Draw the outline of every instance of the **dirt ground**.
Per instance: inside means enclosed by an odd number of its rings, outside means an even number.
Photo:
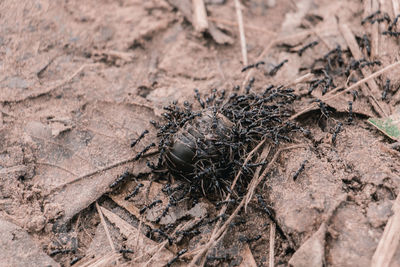
[[[255,87],[261,89],[268,84],[285,84],[294,88],[298,96],[293,111],[300,112],[310,105],[310,99],[322,97],[320,90],[307,94],[310,78],[305,77],[312,63],[339,44],[345,50],[348,46],[347,28],[355,36],[369,35],[371,41],[372,59],[381,61],[381,66],[372,66],[362,74],[366,76],[399,60],[398,39],[378,34],[384,31],[384,23],[360,23],[363,18],[379,9],[394,19],[398,1],[314,1],[310,0],[292,1],[241,0],[249,64],[262,60],[266,63],[260,68],[242,72],[243,62],[234,1],[205,0],[210,29],[205,33],[195,32],[191,11],[192,1],[159,0],[93,1],[4,0],[0,4],[0,266],[164,266],[185,248],[189,250],[173,265],[186,266],[196,254],[196,249],[208,242],[216,225],[200,223],[199,234],[182,235],[170,245],[163,234],[151,231],[161,227],[171,236],[196,224],[216,217],[219,207],[203,198],[193,208],[183,204],[171,208],[158,224],[154,221],[169,201],[162,190],[166,183],[151,182],[149,177],[133,179],[114,191],[108,186],[126,170],[136,175],[148,172],[146,161],[158,155],[134,162],[132,158],[156,137],[149,120],[159,121],[164,106],[175,100],[194,102],[194,87],[207,96],[213,88],[226,89],[228,95],[236,84],[243,87],[252,75],[256,78]],[[274,228],[254,197],[247,207],[239,212],[221,241],[207,251],[206,266],[270,266],[272,261],[277,266],[355,266],[369,266],[388,221],[393,214],[392,207],[400,188],[400,171],[399,152],[391,147],[392,141],[365,121],[369,117],[378,117],[395,113],[400,97],[399,69],[394,68],[362,85],[353,107],[353,123],[347,123],[350,93],[325,101],[332,113],[327,120],[316,106],[296,117],[295,121],[311,131],[311,136],[296,136],[292,142],[302,147],[281,151],[272,170],[255,190],[274,210],[278,225]],[[129,143],[146,129],[151,131],[137,147],[131,148]],[[313,41],[319,41],[318,45],[305,51],[302,55],[286,48],[298,49]],[[274,76],[263,75],[286,58],[287,62]],[[386,100],[380,100],[386,79],[391,79],[391,86]],[[159,198],[163,202],[141,215],[140,209]],[[132,201],[125,201],[124,197],[141,183],[142,187]],[[400,266],[400,248],[397,248],[389,266]],[[338,122],[344,122],[334,144],[331,140]],[[293,176],[306,159],[304,169],[294,182]],[[344,80],[336,87],[345,87],[351,83]],[[227,210],[227,216],[233,212],[234,206]],[[252,243],[244,241],[259,236]]]

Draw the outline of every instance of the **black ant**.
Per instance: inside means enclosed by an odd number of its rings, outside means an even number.
[[[239,241],[242,242],[251,243],[257,241],[263,236],[260,235],[258,235],[252,238],[249,238],[245,236],[241,236],[239,237]]]
[[[386,100],[386,98],[390,88],[390,79],[387,79],[384,87],[384,91],[382,93],[382,100]]]
[[[135,188],[130,194],[125,197],[125,200],[129,200],[131,198],[136,196],[139,192],[140,188],[144,186],[141,182],[140,184],[138,184]]]
[[[195,95],[196,100],[198,101],[202,108],[205,108],[205,106],[204,102],[201,98],[199,92],[199,90],[198,89],[194,89]]]
[[[304,169],[305,167],[306,162],[307,164],[307,160],[304,160],[301,164],[299,168],[295,173],[293,177],[293,181],[297,181],[296,180],[301,173]]]
[[[249,93],[255,81],[255,79],[253,76],[249,81],[248,85],[245,87],[245,90],[246,94],[250,94]]]
[[[125,180],[133,176],[132,175],[130,172],[126,171],[116,179],[113,183],[108,186],[111,188],[113,188],[117,186]]]
[[[173,238],[172,238],[163,231],[160,229],[152,229],[151,233],[152,232],[153,233],[157,233],[161,236],[168,240],[169,245],[172,245],[173,243]]]
[[[74,265],[76,263],[84,257],[81,256],[80,256],[73,258],[70,262],[70,266]]]
[[[398,14],[393,21],[388,27],[388,31],[391,32],[394,26],[395,27],[397,23],[397,22],[400,17],[400,14]]]
[[[318,41],[314,41],[304,46],[297,52],[300,57],[301,57],[304,52],[308,49],[313,47],[319,44],[319,42]]]
[[[241,72],[244,72],[248,70],[249,69],[254,68],[258,68],[259,65],[263,65],[266,63],[263,61],[259,61],[259,62],[252,64],[246,66],[242,68]]]
[[[167,266],[169,267],[175,262],[179,259],[180,255],[181,256],[188,251],[187,249],[183,249],[177,253],[177,256],[176,256],[167,263]]]
[[[340,121],[337,125],[335,130],[332,136],[332,144],[335,144],[337,136],[341,130],[343,124]]]
[[[275,217],[275,215],[273,211],[269,208],[261,196],[262,195],[257,195],[258,202],[260,205],[262,209],[267,215],[270,219],[276,226],[276,228],[281,236],[286,239],[288,239],[287,238],[283,231],[279,225]]]
[[[367,22],[371,22],[371,21],[375,16],[380,14],[381,12],[382,11],[378,10],[377,11],[371,14],[366,17],[361,21],[361,25],[363,25]]]
[[[273,68],[268,74],[270,76],[272,76],[276,75],[277,72],[282,68],[284,64],[288,62],[288,60],[286,59],[284,60]]]
[[[143,139],[145,135],[149,133],[149,132],[148,130],[144,130],[141,134],[136,140],[132,141],[131,146],[132,147],[133,147],[142,139]]]
[[[348,118],[348,122],[350,125],[353,121],[353,102],[351,101],[348,102],[349,106],[349,110],[348,108],[349,113]]]
[[[143,207],[140,211],[140,214],[143,214],[147,209],[151,209],[152,208],[156,205],[160,203],[162,203],[162,201],[160,200],[156,200],[154,201],[148,205]]]
[[[202,233],[197,229],[193,229],[195,230],[187,231],[178,231],[177,230],[176,235],[188,236],[192,236],[197,235]]]
[[[155,143],[151,143],[151,144],[147,146],[140,152],[135,156],[134,160],[136,161],[140,159],[143,155],[144,154],[151,148],[156,146]]]

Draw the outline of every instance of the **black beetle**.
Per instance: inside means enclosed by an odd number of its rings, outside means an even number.
[[[165,156],[166,165],[171,173],[186,180],[191,181],[196,177],[196,168],[201,167],[206,168],[207,162],[211,163],[221,159],[221,150],[217,148],[214,143],[223,140],[229,140],[231,136],[230,133],[233,123],[223,115],[210,109],[205,109],[200,116],[196,118],[190,123],[185,124],[172,138],[171,146],[168,147]]]

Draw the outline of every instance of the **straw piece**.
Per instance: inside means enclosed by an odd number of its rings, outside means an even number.
[[[371,57],[374,58],[379,58],[380,56],[380,48],[379,43],[380,39],[379,30],[379,23],[374,23],[373,25],[369,25],[367,26],[371,27]],[[380,9],[378,0],[372,0],[371,4],[372,6],[372,11],[375,12],[375,11]]]
[[[371,267],[386,267],[390,266],[392,258],[395,253],[399,243],[400,239],[400,195],[399,193],[393,205],[392,209],[394,213],[388,221],[383,233],[382,237],[374,254],[372,260]]]
[[[207,17],[206,8],[203,0],[192,0],[193,18],[193,25],[196,31],[199,32],[205,32],[208,28],[209,27]]]
[[[400,5],[399,0],[392,0],[393,12],[394,16],[397,16],[397,14],[400,14]]]
[[[276,227],[275,223],[271,222],[270,229],[270,233],[269,254],[269,267],[274,267],[274,255],[275,239]]]
[[[374,80],[375,79],[370,79],[365,83],[367,83],[372,92],[372,94],[365,85],[361,86],[364,95],[368,96],[372,105],[373,105],[375,109],[382,118],[388,116],[387,112],[385,111],[377,100],[375,96],[378,96],[380,91],[378,86]],[[350,49],[355,59],[355,60],[359,60],[363,58],[362,52],[360,50],[354,35],[350,29],[347,24],[339,23],[339,28],[342,34],[342,35]],[[364,76],[367,77],[371,75],[371,71],[366,68],[361,70]]]
[[[241,7],[239,0],[234,0],[235,4],[236,11],[237,15],[239,31],[241,43],[242,57],[243,65],[248,65],[247,51],[245,35],[244,31],[243,18],[242,14]]]

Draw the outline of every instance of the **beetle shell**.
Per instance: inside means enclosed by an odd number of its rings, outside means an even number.
[[[194,119],[190,122],[188,122],[176,133],[172,136],[172,145],[167,149],[165,157],[167,167],[173,175],[186,180],[191,181],[195,175],[195,165],[201,160],[206,160],[210,162],[217,160],[220,155],[212,142],[227,140],[229,137],[229,133],[233,123],[220,113],[208,109],[202,112],[201,116]]]

